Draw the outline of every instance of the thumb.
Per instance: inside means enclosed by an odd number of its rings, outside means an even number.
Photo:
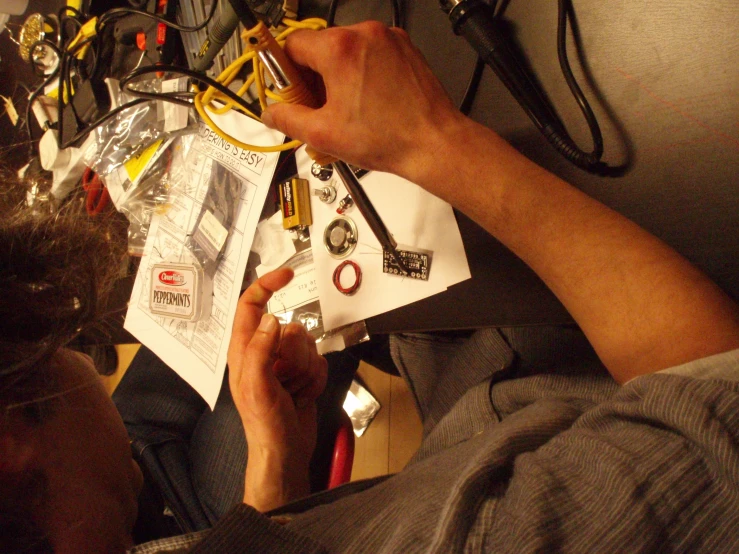
[[[262,122],[268,127],[278,130],[291,138],[299,140],[310,144],[314,134],[315,122],[316,114],[317,110],[302,105],[285,103],[276,103],[269,106],[261,115]]]
[[[250,341],[245,351],[243,363],[242,378],[239,384],[241,394],[255,412],[267,411],[277,400],[281,386],[274,373],[273,368],[278,353],[280,334],[280,325],[275,316],[270,314],[264,314],[258,327]]]

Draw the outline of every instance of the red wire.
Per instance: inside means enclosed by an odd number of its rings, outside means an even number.
[[[334,270],[333,277],[333,284],[341,293],[348,296],[354,294],[359,287],[361,283],[362,272],[358,264],[350,260],[345,260]],[[347,288],[342,287],[340,280],[341,274],[343,270],[346,266],[350,266],[354,269],[355,275],[355,280],[354,284]]]

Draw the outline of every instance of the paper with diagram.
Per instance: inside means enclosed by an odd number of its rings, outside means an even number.
[[[144,252],[134,286],[124,327],[129,331],[191,385],[213,409],[222,384],[234,316],[249,253],[259,219],[278,160],[278,153],[259,153],[234,147],[203,124],[192,147],[203,155],[187,157],[186,184],[173,194],[167,212],[153,216]],[[224,247],[224,254],[213,279],[211,316],[194,322],[154,315],[148,310],[150,267],[154,264],[183,255],[187,239],[200,216],[213,171],[218,164],[231,170],[242,182],[239,206],[231,234]],[[243,142],[260,145],[280,144],[285,136],[233,111],[223,116],[214,115],[215,123]]]

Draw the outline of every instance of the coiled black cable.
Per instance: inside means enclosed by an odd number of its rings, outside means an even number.
[[[193,106],[192,102],[181,98],[193,95],[187,92],[161,93],[153,93],[132,89],[129,85],[132,80],[142,75],[158,72],[163,72],[184,75],[213,87],[239,105],[255,114],[260,114],[261,110],[258,103],[250,103],[220,83],[202,73],[183,67],[172,65],[164,65],[160,64],[138,68],[127,74],[120,82],[120,87],[122,91],[133,96],[150,100],[161,100],[189,107]]]
[[[568,0],[558,0],[558,12],[557,45],[559,63],[566,81],[588,124],[592,138],[593,144],[593,150],[590,154],[586,154],[576,147],[579,152],[586,155],[589,165],[596,164],[602,156],[603,152],[603,141],[601,131],[597,120],[587,100],[579,86],[574,76],[569,63],[566,47],[566,36],[567,4]]]
[[[480,0],[464,0],[458,3],[443,1],[442,6],[449,15],[455,33],[462,35],[495,72],[547,140],[558,152],[575,165],[593,173],[603,173],[607,166],[599,161],[603,152],[602,135],[597,121],[585,97],[576,82],[567,59],[566,40],[567,0],[558,0],[557,44],[560,66],[570,89],[587,121],[593,141],[593,152],[586,152],[579,148],[570,135],[541,90],[527,70],[518,60],[503,29],[500,21],[491,8]]]

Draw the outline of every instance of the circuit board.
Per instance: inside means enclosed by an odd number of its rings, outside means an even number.
[[[393,258],[389,250],[383,249],[383,273],[384,273],[426,281],[428,280],[429,276],[431,261],[431,252],[424,252],[404,250],[396,250],[411,274],[405,275]]]

